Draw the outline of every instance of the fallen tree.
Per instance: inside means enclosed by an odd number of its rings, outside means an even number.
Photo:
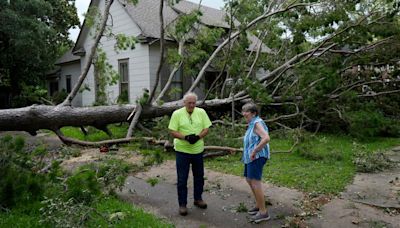
[[[392,23],[390,17],[397,14],[381,10],[385,7],[375,6],[361,14],[356,10],[352,11],[347,18],[339,18],[340,26],[330,25],[326,28],[326,22],[318,22],[319,10],[330,15],[348,6],[346,2],[329,9],[330,1],[325,1],[313,4],[299,1],[273,1],[263,7],[256,8],[259,15],[251,15],[252,21],[242,15],[234,15],[232,12],[239,12],[248,4],[257,4],[254,0],[246,3],[227,5],[232,8],[229,18],[238,18],[238,27],[231,23],[230,33],[222,38],[220,43],[204,62],[198,63],[199,69],[193,79],[191,90],[202,80],[206,68],[214,61],[222,61],[221,76],[223,71],[234,72],[224,79],[222,86],[212,85],[217,96],[198,103],[207,110],[219,109],[232,105],[232,117],[235,111],[235,102],[251,100],[267,107],[281,107],[285,112],[273,116],[268,120],[271,124],[275,122],[280,126],[289,127],[277,122],[285,119],[306,117],[309,122],[320,126],[319,116],[331,114],[331,110],[343,120],[343,114],[346,110],[340,99],[353,91],[360,100],[399,93],[393,80],[385,78],[355,77],[356,73],[347,74],[349,66],[359,66],[357,60],[360,55],[368,56],[378,51],[380,47],[398,45],[396,34],[374,36],[373,42],[367,37],[358,37],[353,43],[349,37],[355,37],[359,28],[379,26],[387,20]],[[99,144],[69,140],[62,135],[60,129],[65,126],[93,126],[108,133],[107,124],[132,121],[126,138],[104,142],[104,144],[127,142],[132,139],[132,129],[142,120],[169,114],[183,104],[178,100],[160,105],[153,101],[160,101],[160,96],[155,99],[156,83],[150,94],[144,101],[138,101],[141,106],[138,112],[135,105],[120,105],[85,107],[70,107],[71,102],[78,92],[85,79],[110,16],[110,9],[114,1],[108,1],[106,5],[94,43],[88,55],[89,59],[86,63],[77,83],[64,102],[57,106],[37,105],[15,109],[0,110],[0,131],[26,131],[33,135],[40,129],[48,129],[54,131],[65,142],[89,146]],[[320,75],[318,71],[306,76],[301,70],[307,69],[308,63],[312,62],[310,67],[319,66],[340,59],[344,64],[337,71],[336,75]],[[281,20],[286,23],[287,30],[297,36],[301,35],[304,40],[300,43],[293,42],[289,49],[290,39],[285,39],[273,32],[280,27],[273,20]],[[160,77],[162,65],[165,61],[163,39],[164,30],[162,13],[163,0],[160,4],[160,57],[160,65],[157,71],[157,78]],[[289,20],[297,18],[297,14],[303,14],[314,20],[315,25],[310,24],[308,28],[298,28]],[[184,44],[179,41],[179,58],[176,67],[185,65],[190,55]],[[258,45],[250,52],[241,42],[246,43],[246,34],[258,34]],[[315,104],[310,104],[310,97],[319,104],[329,103],[315,116]],[[317,33],[318,40],[306,41],[307,30]],[[270,69],[258,78],[252,75],[256,68]],[[360,90],[369,85],[371,81],[377,82],[373,92]],[[229,94],[225,93],[229,78],[233,83]],[[270,36],[280,39],[277,46]],[[261,52],[263,46],[273,51]],[[239,64],[244,58],[248,59],[243,66]],[[313,116],[306,115],[311,109]],[[256,57],[250,56],[256,50]],[[332,24],[336,19],[331,17]],[[378,87],[379,83],[386,86]],[[162,94],[166,91],[161,88]],[[320,87],[325,89],[322,93]]]

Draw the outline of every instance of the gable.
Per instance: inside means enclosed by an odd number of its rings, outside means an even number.
[[[110,13],[111,15],[107,21],[107,25],[112,27],[113,34],[123,33],[127,35],[139,36],[142,32],[140,28],[126,11],[126,5],[122,3],[124,1],[114,1],[114,2],[110,9]],[[94,26],[88,27],[86,17],[74,47],[72,50],[73,54],[83,56],[85,55],[85,45],[88,39],[93,39],[94,35]],[[105,0],[91,0],[89,7],[93,7],[97,8],[102,13],[104,12],[105,4]],[[101,38],[104,39],[105,37]]]

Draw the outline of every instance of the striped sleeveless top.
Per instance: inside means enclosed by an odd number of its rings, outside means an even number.
[[[251,153],[261,140],[261,137],[256,134],[254,130],[256,123],[260,123],[262,127],[266,130],[267,134],[269,132],[268,128],[264,121],[259,117],[255,116],[250,122],[248,125],[243,141],[243,146],[244,144],[243,150],[242,161],[245,165],[246,164],[250,163],[251,161],[250,157]],[[270,159],[270,152],[269,143],[267,143],[262,150],[257,153],[256,158],[257,159],[261,157],[265,157],[267,160]]]

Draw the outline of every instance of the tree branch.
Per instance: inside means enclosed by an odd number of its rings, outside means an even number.
[[[213,60],[222,49],[224,46],[228,44],[230,40],[240,35],[240,34],[256,24],[261,21],[267,18],[280,13],[285,12],[297,7],[309,6],[311,4],[305,3],[301,3],[297,4],[291,4],[288,6],[282,9],[269,13],[266,12],[262,15],[256,18],[245,26],[244,26],[243,30],[241,30],[237,31],[230,36],[221,43],[212,54],[207,61],[203,66],[192,85],[189,89],[188,92],[192,92],[198,85],[203,77],[204,74],[206,70]]]
[[[180,60],[178,64],[175,64],[173,69],[170,74],[167,82],[162,90],[155,100],[156,101],[152,104],[157,104],[165,94],[168,89],[169,89],[173,79],[176,73],[181,67],[183,63],[183,60]],[[183,56],[183,51],[184,41],[179,41],[178,48],[178,52],[180,56]]]
[[[161,76],[161,71],[165,60],[164,55],[164,41],[165,43],[164,36],[164,31],[165,33],[164,26],[163,10],[164,6],[164,0],[160,0],[159,16],[160,24],[160,62],[158,68],[157,67],[156,79],[155,83],[152,89],[151,89],[149,97],[147,101],[147,104],[151,104],[160,80]]]
[[[59,106],[70,106],[73,99],[79,91],[87,75],[89,70],[92,63],[93,57],[95,56],[97,48],[101,38],[102,38],[107,22],[109,15],[110,9],[114,1],[115,0],[109,0],[106,5],[101,23],[100,29],[96,35],[94,42],[92,46],[86,62],[85,63],[83,67],[83,71],[79,77],[77,82],[67,97]]]

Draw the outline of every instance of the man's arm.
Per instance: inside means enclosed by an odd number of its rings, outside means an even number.
[[[178,131],[176,131],[170,130],[171,135],[175,138],[177,138],[183,140],[185,139],[185,136],[181,133]]]
[[[199,134],[200,139],[204,138],[208,133],[209,132],[209,128],[206,128],[202,130]]]

